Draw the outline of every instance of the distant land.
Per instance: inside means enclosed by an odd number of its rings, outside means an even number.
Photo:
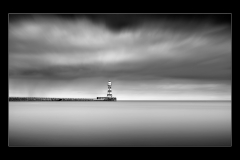
[[[89,98],[58,98],[42,97],[9,97],[9,101],[116,101],[116,98],[114,97],[105,97]]]

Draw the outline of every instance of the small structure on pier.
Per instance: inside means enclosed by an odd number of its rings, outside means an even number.
[[[114,98],[112,95],[112,83],[109,79],[108,83],[107,87],[108,85],[107,97],[97,97],[98,100],[112,101],[116,101],[117,100],[115,96]]]
[[[112,89],[111,85],[111,81],[109,79],[108,84],[108,88],[107,97],[111,98],[112,96],[112,91],[111,87]]]

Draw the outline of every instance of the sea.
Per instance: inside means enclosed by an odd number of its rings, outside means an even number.
[[[10,147],[230,147],[232,144],[232,112],[231,101],[115,101],[103,101],[63,102],[9,102],[8,112],[9,111],[8,127],[9,135],[8,143]]]

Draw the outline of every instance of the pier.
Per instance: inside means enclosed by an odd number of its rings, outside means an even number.
[[[58,98],[42,97],[9,97],[9,101],[116,101],[116,98],[114,97],[110,98],[106,97],[88,98]]]
[[[116,101],[117,99],[116,97],[112,97],[112,84],[110,80],[108,82],[108,86],[107,97],[88,98],[59,98],[43,97],[9,97],[9,101]]]

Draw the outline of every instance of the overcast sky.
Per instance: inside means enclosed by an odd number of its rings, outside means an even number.
[[[123,14],[85,15],[81,14],[75,15],[27,15],[9,14],[9,21],[9,90],[9,96],[22,96],[92,98],[99,96],[107,96],[107,81],[112,80],[113,96],[121,100],[231,100],[232,55],[231,30],[231,14],[201,15],[180,14],[176,15],[156,14],[133,14],[129,15]]]

